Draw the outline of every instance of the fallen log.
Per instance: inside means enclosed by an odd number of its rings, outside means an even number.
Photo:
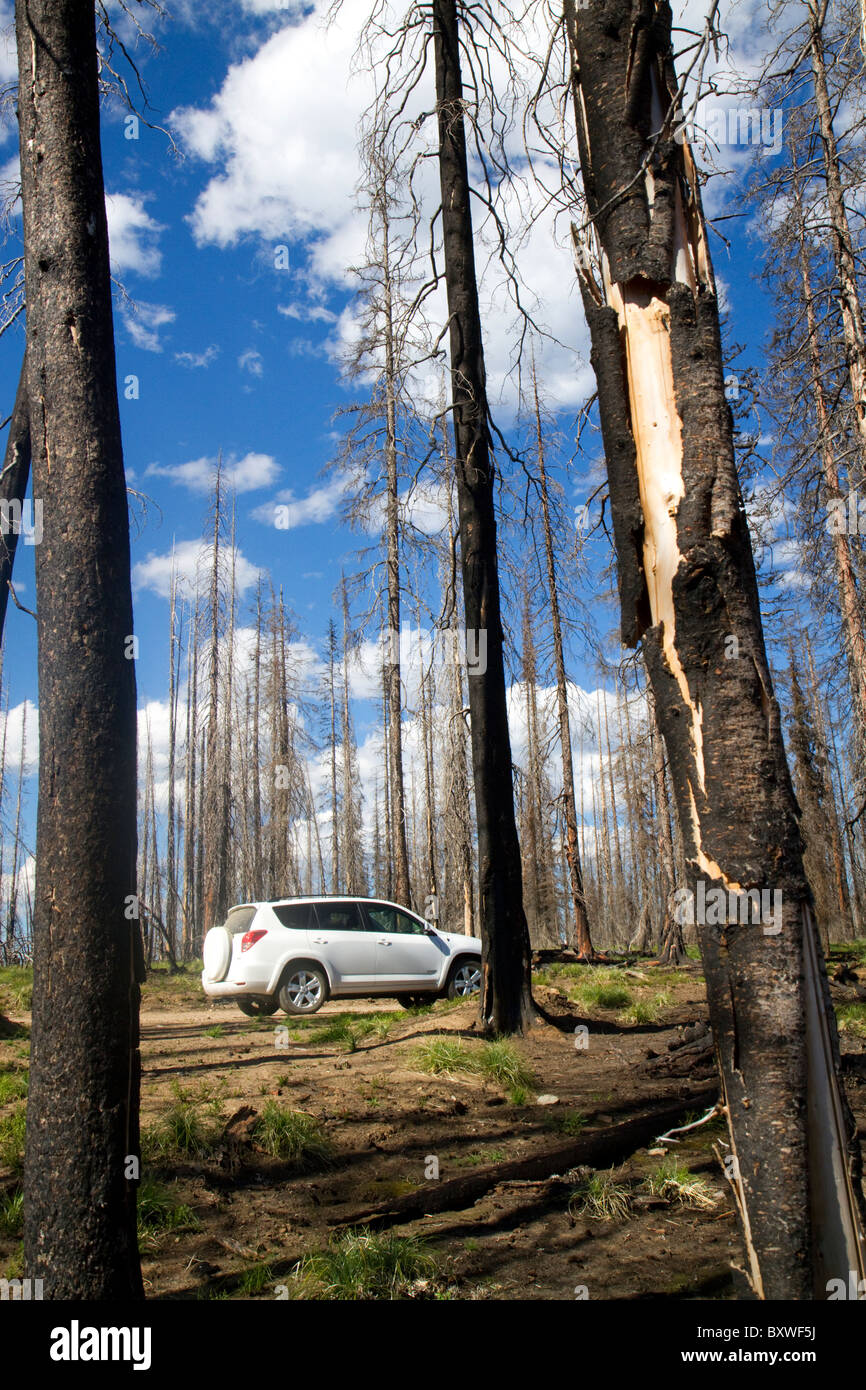
[[[518,1179],[548,1178],[578,1166],[607,1167],[621,1162],[697,1106],[711,1105],[718,1097],[718,1083],[714,1080],[676,1097],[663,1098],[666,1102],[621,1123],[586,1133],[566,1144],[521,1158],[503,1162],[470,1174],[439,1183],[430,1182],[424,1189],[357,1212],[348,1220],[344,1214],[328,1223],[340,1231],[361,1225],[379,1228],[400,1224],[441,1211],[467,1208],[500,1184]]]

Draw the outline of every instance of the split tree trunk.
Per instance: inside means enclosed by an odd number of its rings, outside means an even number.
[[[826,1297],[827,1280],[863,1269],[859,1151],[839,1080],[838,1043],[803,870],[797,813],[765,651],[751,545],[735,467],[730,410],[725,399],[718,308],[694,166],[687,144],[671,138],[676,87],[670,44],[670,7],[658,0],[604,0],[578,9],[568,0],[565,13],[575,61],[574,84],[580,158],[601,266],[600,286],[578,241],[581,284],[591,333],[618,559],[623,638],[631,646],[642,640],[670,762],[692,888],[781,891],[781,931],[766,935],[762,925],[699,925],[698,932],[735,1165],[734,1180],[754,1289],[766,1298]]]
[[[138,1008],[142,961],[138,921],[129,915],[136,894],[136,686],[131,649],[132,619],[128,518],[117,394],[108,245],[101,154],[94,8],[90,0],[19,0],[16,11],[27,318],[27,385],[32,429],[34,493],[44,504],[44,535],[36,551],[40,749],[35,912],[33,1025],[25,1173],[25,1263],[28,1276],[42,1278],[49,1298],[125,1299],[142,1297],[132,1160],[138,1153]]]
[[[515,823],[511,748],[507,715],[494,498],[494,467],[489,432],[483,348],[474,255],[456,0],[432,0],[445,277],[450,325],[450,358],[461,557],[466,625],[479,643],[486,638],[486,660],[468,671],[472,755],[477,819],[479,890],[482,949],[481,1015],[487,1027],[498,1034],[521,1031],[531,1012],[529,935],[523,909],[519,842]]]

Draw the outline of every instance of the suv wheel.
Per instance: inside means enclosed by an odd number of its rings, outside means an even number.
[[[326,1001],[328,993],[327,980],[322,970],[311,965],[291,967],[284,977],[278,996],[280,1007],[289,1015],[313,1014],[319,1010]]]
[[[452,970],[447,989],[447,995],[448,999],[467,998],[478,993],[480,989],[481,979],[481,973],[480,962],[473,959],[465,959]]]
[[[236,1001],[241,1012],[249,1017],[268,1016],[274,1015],[280,1006],[278,999],[266,996],[251,996],[244,998],[240,998]]]

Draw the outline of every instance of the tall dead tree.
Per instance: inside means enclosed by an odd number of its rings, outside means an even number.
[[[388,628],[386,674],[388,713],[388,760],[390,783],[388,791],[391,825],[388,855],[393,855],[394,895],[396,901],[411,906],[404,793],[402,722],[402,688],[399,643],[400,621],[400,545],[398,488],[397,391],[397,373],[393,303],[394,298],[390,257],[390,226],[388,190],[384,173],[377,193],[377,209],[381,220],[382,296],[384,364],[383,385],[385,401],[386,519],[386,551]]]
[[[563,789],[562,804],[564,835],[573,927],[571,945],[581,959],[591,960],[594,954],[586,905],[577,828],[567,677],[565,667],[558,583],[552,535],[549,494],[537,380],[533,370],[533,381],[536,435],[536,458],[539,475],[539,492],[544,540],[545,563],[553,641]]]
[[[486,645],[485,659],[468,672],[472,756],[477,821],[479,901],[482,944],[481,1017],[495,1033],[521,1032],[531,1013],[529,937],[522,902],[520,855],[515,819],[511,747],[507,715],[494,496],[495,469],[489,427],[483,345],[475,265],[467,156],[457,0],[432,0],[444,270],[449,318],[451,387],[463,594],[467,630]]]
[[[803,865],[797,813],[765,650],[750,538],[735,467],[730,409],[725,398],[718,304],[692,155],[683,134],[670,37],[671,12],[664,0],[596,0],[588,7],[566,0],[580,160],[593,234],[589,249],[576,233],[581,286],[591,334],[617,553],[623,640],[630,646],[642,640],[668,752],[692,889],[719,890],[726,909],[697,926],[734,1162],[733,1178],[754,1291],[765,1298],[826,1298],[827,1280],[864,1270],[859,1151],[839,1075],[838,1044]],[[742,921],[745,892],[782,893],[771,919]]]
[[[35,914],[33,926],[34,1000],[26,1149],[24,1248],[27,1275],[44,1279],[47,1298],[132,1299],[143,1294],[137,1242],[135,1196],[139,1090],[138,1013],[142,958],[136,903],[136,703],[127,504],[117,393],[108,244],[99,124],[99,84],[92,0],[20,0],[16,5],[20,144],[27,313],[27,383],[32,439],[34,496],[43,502],[43,537],[36,550],[40,751]]]

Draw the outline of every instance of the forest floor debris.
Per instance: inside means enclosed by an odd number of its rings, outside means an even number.
[[[700,965],[622,969],[552,963],[535,972],[533,993],[544,1014],[524,1038],[490,1044],[479,1035],[476,1004],[447,1002],[406,1012],[392,1000],[334,1001],[310,1018],[244,1018],[229,1004],[206,1001],[194,972],[153,971],[144,990],[142,1009],[144,1184],[140,1243],[147,1294],[152,1298],[337,1298],[353,1296],[464,1299],[730,1298],[746,1292],[730,1268],[739,1262],[739,1243],[730,1194],[713,1147],[725,1144],[721,1118],[686,1133],[661,1156],[656,1137],[705,1113],[716,1097]],[[16,977],[5,999],[17,1035],[0,1041],[0,1073],[12,1079],[0,1097],[0,1272],[12,1275],[20,1264],[20,1165],[28,1045],[25,982]],[[851,1104],[866,1137],[866,1043],[854,1005],[850,1025],[841,1032]]]

